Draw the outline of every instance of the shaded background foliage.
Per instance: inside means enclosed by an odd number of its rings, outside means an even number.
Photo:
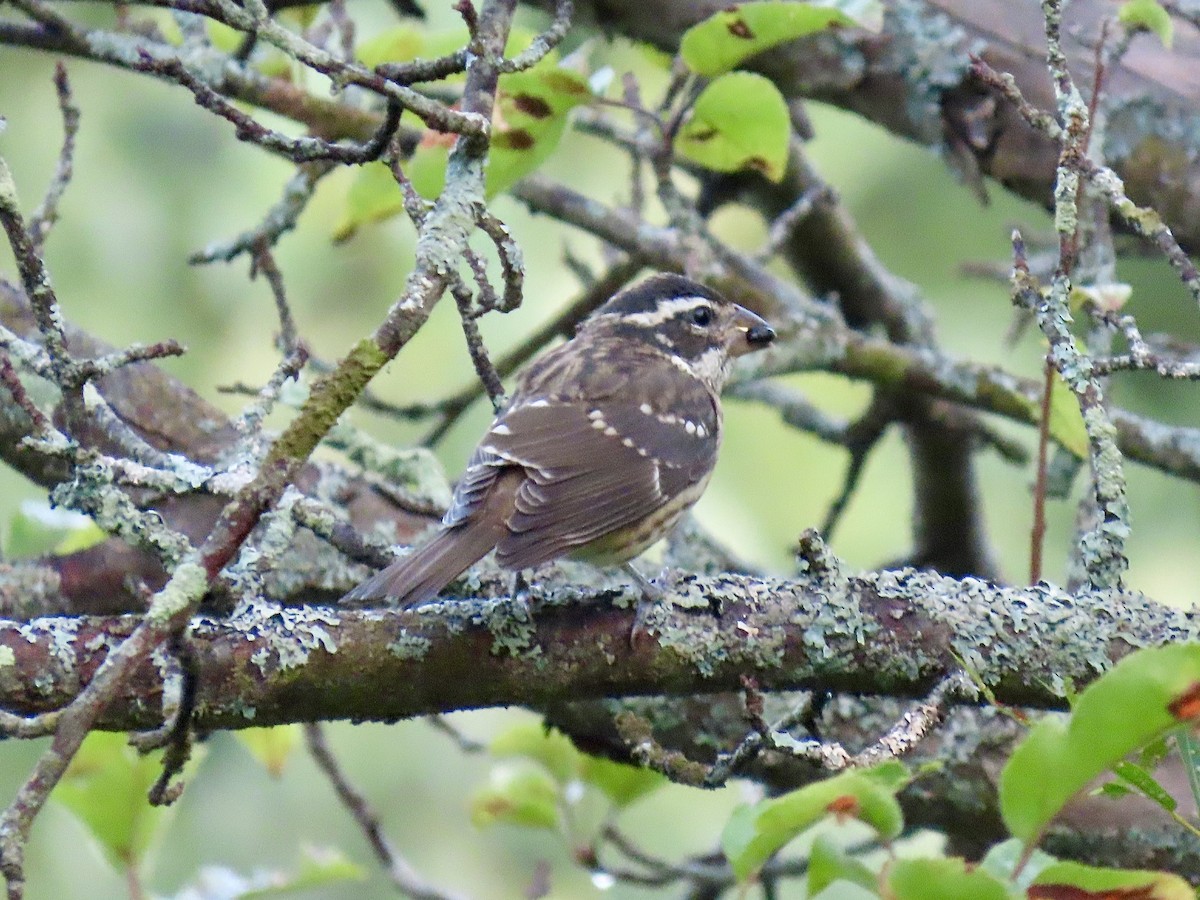
[[[176,337],[190,349],[186,357],[161,363],[210,400],[233,412],[242,402],[217,390],[234,382],[262,383],[275,365],[275,312],[265,280],[247,281],[244,264],[189,267],[191,252],[256,222],[292,168],[232,139],[229,126],[195,107],[181,89],[90,64],[70,62],[76,100],[83,113],[75,177],[46,253],[65,312],[76,324],[116,344]],[[1045,212],[995,189],[986,208],[929,152],[897,140],[843,112],[812,105],[811,160],[852,209],[865,235],[888,268],[918,284],[935,311],[941,344],[956,355],[1037,377],[1043,352],[1040,337],[1028,333],[1013,352],[1004,343],[1011,319],[1008,285],[967,278],[958,267],[967,260],[1007,261],[1012,224],[1033,236],[1051,231]],[[419,721],[387,726],[335,726],[330,733],[346,767],[375,802],[394,841],[435,882],[479,888],[482,896],[516,896],[541,859],[550,859],[561,896],[588,895],[586,875],[566,862],[567,848],[547,845],[543,834],[500,828],[474,834],[467,812],[469,791],[486,778],[487,759],[459,753],[447,738]],[[330,789],[301,753],[273,780],[227,735],[215,735],[197,777],[178,805],[148,882],[169,893],[209,862],[246,870],[262,864],[291,866],[301,843],[336,845],[365,860],[360,834],[332,805]],[[731,402],[722,461],[697,516],[744,558],[775,571],[789,572],[795,538],[803,527],[819,522],[841,483],[846,453],[782,426],[773,411]],[[331,224],[340,218],[352,173],[340,171],[322,184],[297,228],[277,249],[301,333],[318,357],[333,359],[371,326],[402,287],[412,254],[412,228],[400,219],[363,229],[345,245],[331,246]],[[1200,487],[1133,465],[1128,472],[1136,528],[1129,543],[1130,585],[1165,603],[1189,604],[1200,576]],[[50,176],[61,130],[52,85],[52,58],[6,48],[0,52],[0,112],[9,122],[0,142],[28,206]],[[526,300],[519,312],[481,322],[490,349],[500,351],[554,315],[576,287],[560,256],[565,248],[596,259],[596,242],[501,197],[494,205],[527,252]],[[851,566],[875,567],[908,551],[911,491],[899,437],[894,432],[875,453],[835,540],[835,551]],[[473,377],[452,304],[442,302],[430,322],[374,387],[396,402],[427,401],[450,393]],[[654,803],[632,808],[626,819],[630,833],[654,838],[655,851],[669,857],[709,850],[741,792],[737,785],[711,794],[671,786]],[[91,849],[63,867],[63,846],[89,846],[78,824],[56,806],[37,824],[30,850],[30,897],[120,895],[121,881]],[[1021,582],[1027,569],[1031,469],[1014,468],[986,450],[978,460],[988,525],[1006,576]],[[1118,276],[1134,285],[1131,306],[1145,332],[1161,330],[1200,341],[1195,312],[1178,281],[1160,260],[1122,260]],[[569,132],[546,170],[596,197],[626,195],[628,165],[596,138]],[[1182,385],[1126,374],[1112,390],[1113,402],[1172,423],[1200,426],[1200,413]],[[852,418],[868,400],[867,388],[818,373],[790,378],[831,413]],[[489,414],[481,401],[438,448],[449,473],[457,473]],[[736,247],[754,248],[766,234],[760,218],[732,207],[716,215],[714,229]],[[1055,502],[1050,509],[1047,576],[1060,580],[1075,504]],[[43,745],[38,742],[0,746],[0,789],[12,794]],[[590,49],[594,63],[637,68],[650,80],[660,76],[629,43],[597,41]],[[5,469],[0,472],[0,525],[42,493]],[[422,429],[354,411],[355,421],[396,442],[413,441]],[[454,717],[468,734],[485,737],[519,714],[492,711]],[[382,875],[372,873],[369,885],[320,890],[320,897],[390,895]],[[451,12],[430,3],[431,30],[454,22]],[[1032,449],[1032,431],[1003,423],[998,426]],[[634,888],[617,887],[612,896],[636,896]]]

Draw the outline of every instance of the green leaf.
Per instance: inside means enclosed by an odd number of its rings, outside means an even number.
[[[334,229],[333,238],[338,242],[348,240],[362,225],[390,218],[403,210],[402,196],[389,167],[383,163],[373,162],[359,167],[347,193],[345,209],[341,218]],[[445,163],[443,158],[442,167],[443,178]],[[437,190],[442,189],[439,183]],[[413,177],[410,170],[408,176]]]
[[[1109,869],[1089,866],[1073,862],[1058,862],[1040,871],[1027,893],[1031,900],[1069,896],[1078,897],[1082,900],[1092,896],[1099,900],[1118,900],[1122,897],[1128,897],[1132,900],[1195,900],[1195,891],[1179,876],[1163,872]],[[1061,888],[1075,889],[1070,894]]]
[[[1121,780],[1168,812],[1174,812],[1178,805],[1174,797],[1158,782],[1148,770],[1139,765],[1124,760],[1114,765],[1113,770]]]
[[[729,172],[753,168],[777,183],[782,179],[786,167],[790,129],[790,121],[786,102],[773,83],[762,76],[744,71],[721,76],[708,85],[698,97],[688,120],[677,136],[675,146],[681,155],[713,171]]]
[[[90,520],[78,528],[70,530],[54,548],[54,553],[58,555],[65,555],[83,550],[101,543],[108,537],[107,533],[92,521]]]
[[[1027,843],[1036,840],[1050,820],[1087,784],[1133,752],[1183,723],[1194,721],[1200,714],[1200,644],[1178,644],[1139,651],[1125,658],[1081,693],[1068,722],[1059,717],[1047,717],[1038,722],[1012,755],[1001,774],[1000,789],[1001,813],[1010,833]]]
[[[556,729],[548,728],[540,722],[524,721],[510,728],[493,739],[488,750],[495,757],[522,757],[539,763],[561,784],[566,784],[578,777],[582,761],[582,756],[568,737]]]
[[[559,825],[559,785],[543,768],[529,764],[496,766],[492,771],[488,785],[475,793],[471,803],[471,817],[474,825],[481,827],[501,822],[533,828],[556,829]]]
[[[490,197],[504,191],[543,164],[557,146],[565,130],[570,109],[594,99],[586,78],[576,72],[543,62],[531,69],[503,76],[499,79],[486,178],[486,194]]]
[[[543,164],[555,150],[567,126],[569,110],[594,98],[585,77],[550,63],[547,58],[530,70],[504,75],[499,79],[484,189],[488,198],[502,192]],[[345,211],[334,230],[335,241],[346,240],[365,224],[386,220],[403,211],[402,196],[389,168],[381,163],[370,163],[359,168],[347,194]],[[435,199],[443,189],[448,158],[457,136],[427,128],[403,169],[417,193],[426,199]]]
[[[486,175],[485,192],[488,197],[501,193],[544,163],[555,150],[566,128],[569,110],[594,98],[584,76],[543,62],[532,69],[503,76],[499,79]],[[405,170],[417,192],[427,199],[434,199],[443,189],[447,161],[454,137],[427,128]]]
[[[605,758],[584,755],[582,759],[581,778],[604,793],[617,808],[625,808],[642,797],[654,792],[667,783],[666,777],[648,768],[616,762]]]
[[[1010,894],[1003,883],[983,868],[975,867],[968,869],[964,860],[957,858],[937,859],[899,859],[889,868],[888,881],[894,900],[962,900],[967,897],[973,900],[1010,900]]]
[[[839,880],[832,883],[823,890],[817,894],[810,894],[811,900],[875,900],[880,896],[877,889],[869,890],[855,883]]]
[[[763,801],[753,806],[742,806],[735,810],[723,832],[722,846],[738,880],[748,879],[776,852],[805,830],[830,815],[839,819],[854,818],[870,826],[885,840],[899,836],[903,823],[902,814],[895,795],[907,780],[907,770],[899,762],[890,762],[870,770],[846,772],[779,797]]]
[[[431,32],[408,24],[403,24],[379,33],[358,43],[356,53],[360,62],[369,69],[385,63],[404,63],[413,61],[422,56],[429,59],[448,55],[467,45],[471,37],[464,26],[456,26]],[[505,53],[511,56],[514,52],[513,45],[524,39],[524,45],[528,43],[531,32],[513,29]],[[453,83],[463,80],[464,74],[458,73],[440,81],[440,83]]]
[[[384,31],[358,44],[355,51],[360,62],[366,67],[372,69],[381,64],[412,61],[425,51],[426,42],[423,31],[408,24],[404,24]]]
[[[1170,735],[1151,742],[1139,751],[1137,759],[1139,765],[1148,770],[1152,771],[1158,767],[1172,751],[1173,742],[1169,739],[1175,735]]]
[[[276,778],[280,777],[287,762],[300,740],[301,726],[297,724],[291,724],[272,727],[243,729],[236,732],[236,738],[266,770],[269,775]]]
[[[338,849],[304,847],[296,873],[258,867],[249,876],[228,868],[206,865],[199,882],[180,891],[178,896],[199,897],[219,896],[231,900],[254,900],[312,891],[338,883],[365,880],[367,874],[364,868],[353,862]]]
[[[47,500],[25,500],[10,518],[3,556],[10,558],[32,558],[52,553],[63,554],[85,549],[105,539],[107,535],[88,517],[70,510],[51,507]]]
[[[1173,42],[1173,23],[1169,14],[1157,0],[1127,0],[1118,11],[1118,17],[1122,24],[1131,29],[1145,29],[1155,34],[1165,48],[1170,49]]]
[[[142,755],[128,745],[125,734],[93,731],[88,736],[51,796],[76,815],[99,843],[106,857],[118,870],[136,866],[160,831],[172,807],[150,806],[146,795],[161,771],[161,753]]]
[[[1093,795],[1104,796],[1112,799],[1116,799],[1134,794],[1133,788],[1120,781],[1111,781],[1105,783],[1093,792]]]
[[[1076,313],[1089,303],[1106,312],[1118,312],[1127,304],[1132,295],[1132,287],[1129,283],[1113,282],[1105,282],[1089,285],[1073,285],[1068,296],[1068,304],[1071,311]]]
[[[1192,725],[1175,730],[1174,735],[1181,761],[1188,776],[1188,781],[1194,804],[1200,809],[1200,748],[1193,734]]]
[[[1061,446],[1080,459],[1088,459],[1089,443],[1083,417],[1074,393],[1056,371],[1052,381],[1049,428],[1049,433]]]
[[[807,889],[810,896],[816,895],[837,881],[849,882],[873,891],[878,889],[878,879],[875,873],[859,860],[848,855],[826,835],[820,835],[815,840],[810,851],[807,874]]]
[[[821,3],[807,2],[748,2],[727,7],[688,29],[681,40],[680,56],[691,69],[701,75],[714,76],[731,71],[744,60],[776,45],[836,26],[857,26],[878,30],[882,23],[882,4],[875,0],[852,0],[852,2]]]
[[[245,34],[229,26],[211,19],[205,19],[204,22],[208,37],[214,48],[226,54],[232,54],[239,48],[245,39]]]
[[[1047,867],[1056,863],[1058,859],[1036,848],[1026,859],[1024,843],[1015,838],[1011,838],[992,847],[981,862],[980,867],[1002,881],[1012,882],[1018,890],[1024,891],[1038,874]],[[1021,865],[1020,873],[1017,870],[1017,865]]]

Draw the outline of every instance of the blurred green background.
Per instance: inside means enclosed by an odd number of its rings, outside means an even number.
[[[197,108],[184,90],[92,64],[67,61],[82,120],[73,182],[46,251],[55,286],[70,320],[115,344],[177,337],[190,352],[164,365],[213,402],[234,413],[242,401],[216,389],[235,382],[262,383],[275,366],[275,312],[267,285],[247,278],[247,262],[192,268],[188,254],[257,223],[291,172],[288,166],[234,139],[231,127]],[[936,312],[940,340],[948,352],[1034,377],[1040,372],[1041,340],[1028,334],[1015,351],[1003,343],[1012,318],[1005,286],[965,279],[958,270],[964,261],[1006,261],[1012,225],[1031,235],[1050,233],[1045,212],[991,187],[992,204],[983,208],[932,151],[905,144],[842,112],[813,105],[812,160],[848,205],[883,263],[918,285]],[[559,840],[504,826],[478,831],[468,821],[469,792],[487,778],[487,757],[466,755],[423,722],[332,727],[331,740],[350,774],[379,808],[393,843],[434,883],[488,897],[519,897],[541,859],[550,862],[555,897],[598,895]],[[209,863],[246,871],[259,867],[293,867],[301,845],[335,845],[368,865],[369,882],[308,893],[326,898],[391,896],[360,836],[304,753],[296,753],[281,777],[271,779],[238,743],[220,733],[207,740],[208,753],[176,809],[146,882],[156,894],[175,894]],[[698,512],[701,521],[742,556],[773,571],[788,572],[796,535],[821,520],[841,485],[846,453],[786,428],[766,409],[730,402],[722,461]],[[277,254],[302,335],[318,357],[333,361],[377,321],[400,291],[411,262],[413,231],[400,219],[365,229],[343,246],[330,243],[352,173],[326,178],[296,231],[281,242]],[[1129,583],[1163,602],[1190,606],[1200,574],[1200,489],[1134,465],[1128,470],[1134,518]],[[0,48],[0,150],[13,170],[25,209],[32,210],[52,172],[61,136],[49,55]],[[482,322],[490,349],[498,352],[552,316],[578,289],[561,262],[565,249],[599,260],[596,242],[502,197],[492,207],[510,226],[527,256],[526,300],[519,312]],[[837,554],[853,567],[871,568],[909,550],[911,491],[902,441],[893,433],[875,453],[833,543]],[[37,825],[30,851],[30,898],[125,896],[126,889],[68,812],[52,804]],[[728,812],[745,794],[738,786],[711,794],[673,787],[622,819],[647,849],[668,859],[713,848]],[[435,400],[473,378],[451,303],[442,303],[427,326],[373,386],[383,396],[400,402]],[[1015,468],[984,451],[978,464],[989,529],[1009,580],[1026,578],[1033,470]],[[1196,310],[1163,261],[1149,258],[1121,264],[1143,332],[1168,331],[1192,340],[1200,338]],[[627,164],[595,139],[570,133],[546,170],[603,201],[628,197]],[[1200,425],[1193,388],[1138,376],[1113,385],[1115,402],[1174,423]],[[812,374],[792,380],[832,413],[853,418],[869,398],[864,385]],[[489,415],[482,403],[451,432],[439,451],[451,475],[457,474]],[[1046,577],[1061,580],[1075,510],[1072,503],[1051,505]],[[42,745],[7,742],[0,750],[0,797],[10,798]],[[764,224],[750,212],[726,209],[717,216],[717,230],[738,247],[753,248],[764,238]],[[45,494],[6,470],[0,473],[0,529],[23,502]],[[482,739],[523,713],[491,711],[453,717],[465,732]],[[353,420],[390,441],[413,440],[422,430],[356,411]],[[625,67],[639,58],[628,46],[597,44],[593,60]],[[996,425],[1033,450],[1033,432],[1001,422]],[[645,896],[641,890],[617,886],[611,896]],[[13,273],[7,248],[0,250],[0,270]]]

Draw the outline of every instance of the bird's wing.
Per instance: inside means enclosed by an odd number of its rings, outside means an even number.
[[[491,434],[490,432],[475,450],[468,462],[465,472],[456,487],[448,509],[443,518],[443,526],[448,528],[464,524],[479,510],[504,467],[511,464],[487,450],[486,446]]]
[[[719,415],[714,400],[699,383],[703,404],[689,407],[703,412],[691,431],[684,420],[655,412],[653,406],[606,399],[601,405],[540,400],[512,407],[495,425],[479,448],[499,465],[518,465],[525,470],[525,479],[517,491],[513,511],[507,521],[510,534],[497,544],[497,560],[509,568],[525,568],[555,558],[611,532],[634,524],[652,514],[708,475],[714,464],[719,441]]]

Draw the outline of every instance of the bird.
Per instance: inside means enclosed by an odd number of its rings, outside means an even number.
[[[579,324],[574,337],[533,360],[472,454],[438,531],[428,541],[349,591],[342,602],[384,602],[404,609],[429,602],[471,565],[493,550],[499,566],[519,573],[566,555],[600,566],[623,565],[647,588],[652,587],[628,563],[667,533],[704,492],[716,462],[724,428],[720,396],[736,357],[769,346],[776,333],[764,319],[698,282],[677,274],[658,273],[619,291]]]

